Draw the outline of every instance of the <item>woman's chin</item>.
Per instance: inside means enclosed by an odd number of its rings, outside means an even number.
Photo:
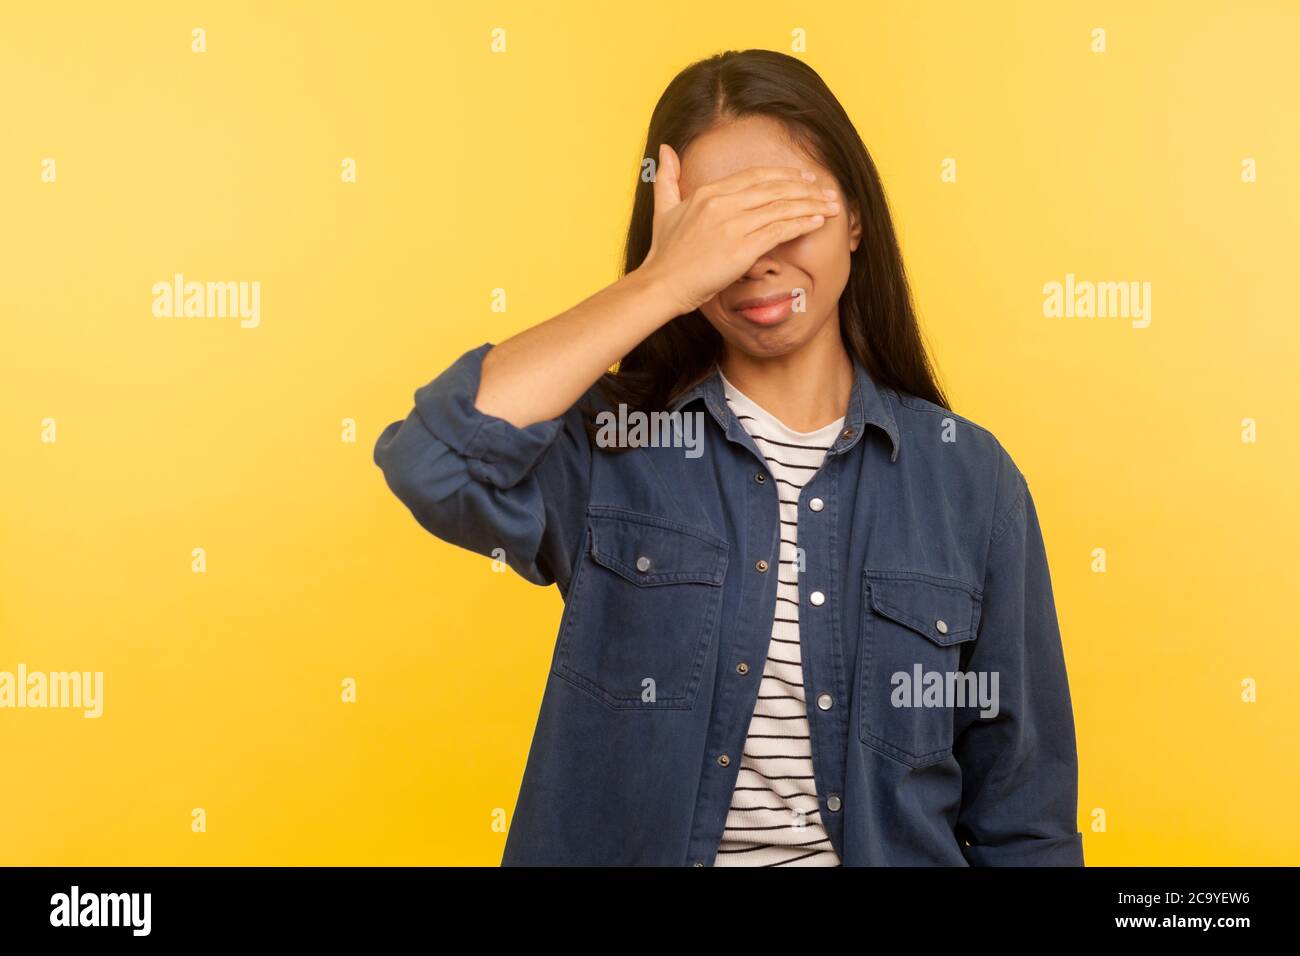
[[[740,319],[737,324],[732,324],[723,336],[729,347],[756,358],[771,358],[793,353],[813,339],[812,331],[794,317],[788,320],[774,325],[760,326]]]

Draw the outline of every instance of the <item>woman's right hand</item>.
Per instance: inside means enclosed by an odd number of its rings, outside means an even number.
[[[680,195],[681,162],[670,145],[661,144],[654,184],[653,238],[650,251],[637,271],[656,277],[681,314],[690,313],[742,276],[760,257],[778,245],[819,228],[827,216],[839,214],[840,205],[801,170],[793,167],[751,166],[698,188],[684,202]]]

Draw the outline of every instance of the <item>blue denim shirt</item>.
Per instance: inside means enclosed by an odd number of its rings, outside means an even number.
[[[755,443],[727,405],[717,372],[676,401],[669,411],[703,414],[702,454],[664,444],[613,454],[591,447],[576,404],[560,417],[521,428],[474,408],[486,342],[416,391],[412,411],[380,434],[373,454],[390,488],[429,533],[483,555],[499,555],[528,582],[557,586],[566,601],[539,714],[501,864],[711,866],[723,831],[773,629],[780,536],[777,488]],[[1071,702],[1043,538],[1025,477],[990,431],[933,403],[876,384],[858,363],[843,430],[799,497],[799,616],[805,689],[820,816],[843,865],[1083,865],[1082,836],[1077,829],[1077,754]],[[943,691],[982,678],[985,695],[961,700]],[[610,408],[593,385],[585,400]]]

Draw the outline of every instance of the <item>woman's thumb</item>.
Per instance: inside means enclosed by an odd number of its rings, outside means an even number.
[[[662,212],[681,202],[678,181],[680,171],[675,153],[668,144],[659,144],[658,161],[654,181],[654,194],[656,209]]]

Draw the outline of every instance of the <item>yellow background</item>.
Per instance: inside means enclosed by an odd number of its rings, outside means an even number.
[[[1088,864],[1297,864],[1298,612],[1296,225],[1300,218],[1300,3],[824,3],[486,4],[275,2],[5,2],[0,8],[0,449],[0,670],[103,670],[106,713],[0,709],[0,864],[497,864],[527,753],[561,611],[560,597],[427,535],[388,490],[370,455],[376,435],[410,409],[413,392],[466,350],[547,319],[615,278],[649,112],[668,80],[690,61],[725,48],[789,49],[792,29],[807,31],[807,59],[846,106],[882,171],[923,321],[955,409],[994,431],[1029,478],[1046,536],[1076,712],[1081,767],[1079,817]],[[261,282],[261,327],[243,330],[236,319],[154,319],[151,286],[179,272],[189,279]],[[1044,318],[1042,285],[1076,278],[1152,282],[1152,322]],[[343,157],[357,159],[358,183],[340,182]],[[345,677],[358,680],[358,703],[339,702]],[[1090,52],[1092,28],[1106,28],[1108,52]],[[1258,161],[1258,183],[1241,182],[1242,158]],[[40,441],[42,419],[57,419],[58,443]],[[957,160],[957,183],[940,182],[942,158]],[[192,548],[207,549],[208,572],[191,572]],[[1258,681],[1258,703],[1240,701],[1242,679]],[[57,160],[57,183],[40,182],[43,158]],[[507,52],[490,52],[492,28],[506,29]],[[191,52],[192,28],[206,29],[207,53]],[[509,293],[506,314],[489,311],[496,287]],[[190,831],[194,807],[207,810],[207,833]],[[1258,442],[1242,442],[1242,419],[1258,421]],[[358,422],[356,442],[340,440],[346,418]],[[1100,546],[1109,570],[1090,570]]]

